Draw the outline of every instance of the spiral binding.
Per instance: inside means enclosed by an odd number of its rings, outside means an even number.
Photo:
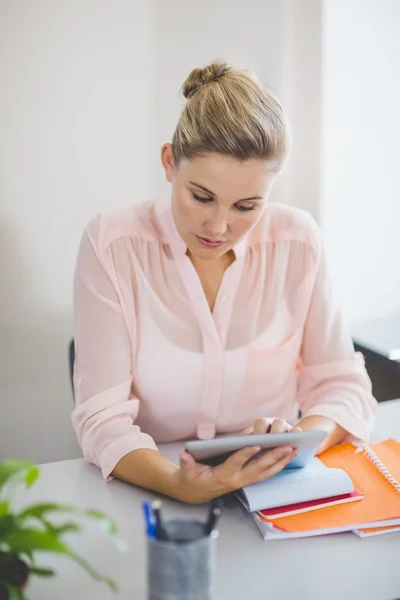
[[[371,448],[365,443],[357,443],[357,448],[356,453],[363,452],[365,455],[372,463],[384,477],[396,490],[396,491],[400,493],[400,483],[395,479],[382,462]],[[398,443],[400,441],[394,440]]]

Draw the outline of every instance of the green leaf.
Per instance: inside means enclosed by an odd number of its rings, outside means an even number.
[[[40,473],[39,469],[36,465],[32,465],[27,471],[25,477],[25,481],[27,485],[27,487],[31,487],[35,482],[38,478]]]
[[[16,527],[15,519],[13,515],[11,514],[7,514],[0,518],[0,539],[2,539],[10,532]]]
[[[69,532],[79,533],[82,529],[81,525],[75,524],[71,522],[57,526],[54,525],[44,518],[47,514],[61,512],[74,514],[80,517],[89,517],[97,520],[101,529],[110,536],[113,544],[120,552],[126,552],[127,548],[127,543],[117,535],[118,530],[114,521],[106,516],[101,512],[95,509],[83,510],[78,509],[73,506],[53,503],[42,503],[25,508],[22,512],[17,515],[18,521],[22,523],[32,518],[36,518],[46,529],[57,537]]]
[[[18,553],[26,552],[34,552],[40,550],[68,554],[68,548],[62,542],[55,538],[51,533],[34,529],[21,529],[11,531],[8,535],[4,537],[4,541],[9,545],[12,550]]]
[[[127,545],[125,541],[117,535],[118,531],[117,527],[114,521],[106,516],[102,513],[95,509],[91,509],[86,511],[87,515],[96,519],[99,523],[100,527],[103,531],[111,536],[111,540],[116,548],[121,552],[127,552]]]
[[[9,502],[7,501],[3,502],[0,502],[0,517],[8,513],[9,507]]]
[[[23,476],[23,480],[29,488],[34,482],[35,482],[39,475],[39,470],[37,466],[28,461],[14,459],[10,459],[0,463],[0,490],[11,478]]]
[[[115,536],[117,533],[117,527],[114,521],[99,511],[94,509],[84,510],[80,510],[70,505],[65,505],[53,503],[41,503],[24,509],[18,516],[18,520],[25,520],[29,518],[36,518],[44,522],[43,517],[50,513],[66,513],[73,514],[84,517],[85,516],[92,518],[98,521],[101,529],[111,536]]]
[[[117,592],[118,588],[117,584],[110,578],[100,575],[92,566],[87,560],[83,558],[71,551],[70,552],[70,558],[79,564],[93,579],[97,581],[101,581],[105,583],[109,586],[112,591]]]
[[[52,533],[56,537],[62,536],[67,533],[78,533],[82,531],[82,527],[75,523],[70,522],[59,526],[55,526],[47,521],[43,521],[43,523],[46,527],[48,531]]]
[[[41,577],[51,577],[55,575],[55,571],[51,569],[47,568],[36,567],[32,567],[29,569],[30,573],[31,573]]]
[[[78,514],[82,512],[72,506],[54,503],[41,503],[34,505],[30,506],[21,511],[18,515],[18,519],[34,518],[41,519],[49,513],[61,513],[59,512],[68,513]]]
[[[21,554],[26,556],[28,560],[24,561],[26,562],[30,562],[31,565],[34,565],[35,563],[35,561],[33,553],[30,551],[24,551],[26,552],[21,552]],[[23,558],[22,556],[21,558]]]
[[[8,600],[25,600],[25,597],[21,590],[18,589],[13,586],[6,584],[6,588],[8,591]]]
[[[62,554],[70,558],[79,564],[93,579],[107,583],[111,589],[116,590],[116,584],[112,579],[102,576],[92,567],[90,563],[75,553],[65,544],[59,540],[54,538],[52,534],[48,532],[31,529],[26,529],[10,533],[5,540],[14,552],[41,551],[45,551]]]
[[[102,530],[111,535],[116,535],[118,530],[116,525],[114,521],[107,517],[102,513],[94,509],[89,510],[85,511],[87,515],[97,520]]]

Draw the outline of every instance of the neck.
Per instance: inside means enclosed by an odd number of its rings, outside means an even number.
[[[223,270],[227,269],[235,260],[235,255],[233,250],[230,250],[225,254],[219,258],[214,260],[201,259],[197,258],[187,249],[187,255],[190,259],[195,268],[210,269],[218,268],[219,269],[223,268]]]

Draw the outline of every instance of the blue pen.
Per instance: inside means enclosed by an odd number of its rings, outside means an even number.
[[[156,526],[155,525],[156,531],[156,539],[166,541],[170,540],[169,532],[165,526],[161,516],[161,508],[162,504],[160,500],[155,500],[152,504],[152,508],[155,520]]]
[[[149,538],[156,538],[156,522],[154,514],[152,509],[151,502],[146,501],[142,503],[144,517],[146,528],[146,532]]]

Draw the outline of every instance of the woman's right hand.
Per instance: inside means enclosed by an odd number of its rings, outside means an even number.
[[[297,454],[297,450],[290,446],[279,447],[267,451],[260,456],[249,460],[260,451],[261,447],[251,446],[240,450],[231,455],[224,463],[215,467],[197,463],[187,451],[183,451],[180,455],[180,467],[176,475],[177,479],[176,498],[187,503],[201,503],[209,501],[216,497],[235,491],[248,485],[268,479],[283,469]]]

